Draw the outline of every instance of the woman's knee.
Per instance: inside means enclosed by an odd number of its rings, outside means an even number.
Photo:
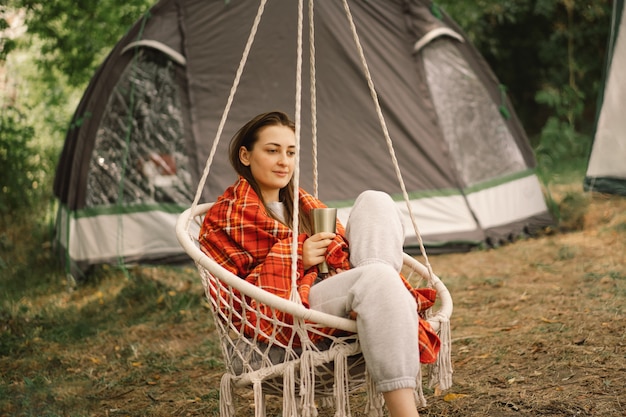
[[[400,277],[397,270],[391,265],[384,263],[373,263],[364,265],[358,268],[365,270],[360,280],[364,284],[372,291],[381,291],[386,294],[395,292],[406,293],[410,295]]]
[[[371,190],[366,190],[361,193],[356,199],[353,207],[357,207],[358,208],[362,206],[366,207],[368,210],[372,210],[378,208],[383,212],[390,209],[391,207],[395,207],[395,203],[389,194],[381,191]]]
[[[350,260],[353,266],[358,266],[380,262],[390,264],[395,267],[397,273],[402,265],[402,255],[404,240],[404,227],[401,212],[395,203],[388,194],[377,191],[364,191],[357,199],[351,211],[346,228],[346,236],[350,244]]]

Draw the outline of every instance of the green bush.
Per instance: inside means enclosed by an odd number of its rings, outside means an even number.
[[[586,160],[591,144],[591,136],[581,133],[576,123],[580,120],[583,110],[584,94],[575,88],[565,86],[560,89],[546,88],[536,94],[536,101],[552,109],[553,115],[549,117],[541,132],[539,143],[535,150],[540,175],[545,182],[550,182],[563,171],[575,171],[583,169],[586,165]]]
[[[25,211],[35,210],[42,207],[46,193],[50,192],[48,184],[50,180],[50,175],[52,163],[50,152],[33,146],[35,134],[34,128],[28,124],[24,114],[17,108],[10,106],[2,109],[0,116],[0,224],[5,224],[12,216],[13,221]]]

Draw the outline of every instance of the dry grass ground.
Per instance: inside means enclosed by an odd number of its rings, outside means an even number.
[[[440,276],[444,277],[453,292],[456,308],[453,321],[455,384],[451,391],[467,395],[448,403],[439,397],[421,415],[449,416],[622,416],[626,415],[626,203],[623,198],[596,196],[590,199],[580,219],[582,230],[523,241],[496,250],[438,257],[433,260]]]
[[[499,248],[469,253],[433,256],[430,260],[436,273],[446,282],[454,297],[455,309],[452,321],[454,385],[445,397],[427,391],[428,406],[420,411],[421,416],[626,416],[626,198],[582,194],[573,186],[554,191],[555,200],[563,202],[562,211],[569,211],[565,232],[559,231]],[[221,357],[195,271],[190,268],[143,267],[125,273],[104,267],[91,281],[68,293],[60,272],[48,278],[46,286],[3,301],[0,319],[0,416],[184,416],[219,415],[218,403]],[[238,416],[253,416],[249,394],[238,393]],[[362,399],[357,395],[354,399],[354,415],[359,416]],[[269,415],[279,415],[277,402],[270,399]],[[574,194],[576,203],[567,202]]]

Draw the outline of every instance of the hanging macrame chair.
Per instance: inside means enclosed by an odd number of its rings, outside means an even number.
[[[176,226],[176,234],[181,245],[197,266],[219,336],[226,367],[220,386],[220,416],[235,416],[233,388],[250,387],[254,394],[255,416],[265,416],[265,394],[277,395],[283,398],[282,416],[317,416],[317,405],[332,405],[335,409],[335,416],[351,416],[349,393],[364,389],[367,395],[364,413],[371,416],[383,416],[383,402],[368,374],[359,344],[356,321],[308,309],[301,303],[296,288],[296,262],[292,262],[292,294],[290,299],[285,299],[260,289],[223,268],[200,249],[198,238],[204,215],[212,203],[199,204],[200,199],[217,147],[267,0],[261,0],[219,127],[192,205],[179,216]],[[441,338],[441,347],[436,363],[430,366],[430,386],[442,391],[448,389],[452,382],[450,350],[450,317],[452,313],[452,299],[445,285],[432,271],[418,229],[377,97],[347,1],[342,1],[361,60],[364,72],[420,247],[425,264],[404,253],[403,275],[412,283],[422,283],[436,290],[438,296],[437,311],[427,311],[424,316]],[[311,44],[311,115],[312,125],[314,194],[317,198],[317,183],[314,39],[313,22],[313,0],[309,0],[309,37]],[[300,149],[300,117],[302,57],[303,0],[299,1],[295,124],[296,148]],[[417,379],[416,398],[420,405],[426,405],[421,383],[422,369]],[[294,221],[291,230],[298,230],[298,195],[297,190],[294,197]],[[294,173],[294,189],[299,190],[299,152],[297,152]],[[271,331],[264,331],[258,326],[259,321],[271,323]],[[292,260],[297,258],[297,240],[293,239]],[[273,335],[290,334],[289,340],[278,340]],[[324,328],[333,328],[339,330],[329,335]],[[251,328],[255,336],[249,336]]]

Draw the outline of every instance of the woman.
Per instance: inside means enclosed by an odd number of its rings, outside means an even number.
[[[389,196],[381,192],[366,191],[355,200],[346,229],[337,221],[337,233],[311,233],[310,210],[325,205],[303,190],[299,190],[299,231],[295,236],[298,240],[297,290],[305,306],[331,314],[356,318],[359,331],[359,339],[368,370],[383,396],[392,417],[418,416],[413,393],[420,362],[429,363],[435,361],[440,342],[430,327],[417,313],[434,304],[435,292],[427,289],[416,290],[399,274],[402,264],[404,233],[399,211]],[[202,250],[231,272],[264,289],[284,298],[289,298],[291,287],[291,253],[294,187],[292,181],[295,162],[296,146],[294,123],[283,112],[269,112],[257,116],[239,130],[230,143],[230,161],[239,176],[238,180],[223,193],[207,213],[200,234]],[[325,260],[331,269],[329,276],[317,283],[318,265]],[[275,334],[274,337],[288,341],[292,334]],[[271,332],[271,323],[261,322],[262,330]]]

